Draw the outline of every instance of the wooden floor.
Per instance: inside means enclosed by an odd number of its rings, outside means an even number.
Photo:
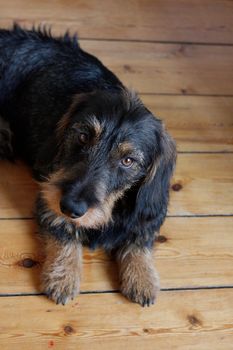
[[[98,56],[107,65],[129,86],[134,87],[151,110],[165,121],[168,129],[177,141],[179,154],[176,172],[171,185],[171,200],[168,216],[155,249],[156,255],[155,263],[160,273],[162,288],[157,304],[150,308],[143,308],[129,302],[117,292],[119,288],[115,264],[101,251],[92,252],[84,250],[84,276],[81,296],[66,306],[57,306],[39,293],[39,278],[43,257],[34,234],[37,229],[32,218],[32,211],[36,188],[27,169],[21,164],[17,166],[2,161],[0,166],[0,349],[35,350],[39,349],[142,350],[170,349],[189,350],[233,350],[233,1],[225,0],[87,0],[0,0],[0,27],[9,27],[14,19],[26,26],[36,23],[52,24],[54,33],[62,33],[70,27],[71,32],[78,31],[83,48]]]

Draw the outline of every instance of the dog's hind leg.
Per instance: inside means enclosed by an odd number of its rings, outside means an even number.
[[[7,159],[11,160],[14,158],[13,154],[12,137],[13,135],[8,122],[6,121],[0,116],[0,159]]]

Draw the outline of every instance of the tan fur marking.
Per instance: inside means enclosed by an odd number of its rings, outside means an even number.
[[[52,211],[58,215],[60,215],[65,216],[61,213],[60,208],[61,192],[59,188],[56,185],[57,182],[61,180],[61,181],[65,179],[65,174],[64,169],[60,169],[60,170],[52,174],[49,178],[47,182],[40,183],[42,198],[46,201],[48,206]]]
[[[174,164],[175,166],[176,154],[176,148],[175,143],[174,141],[166,131],[165,127],[163,125],[162,135],[161,133],[161,138],[163,149],[163,154],[157,159],[153,162],[148,170],[147,176],[146,177],[144,181],[144,183],[148,182],[149,183],[152,181],[161,162],[170,163],[168,162],[174,160]]]
[[[155,175],[159,165],[160,161],[160,159],[158,159],[154,161],[149,168],[146,176],[144,180],[144,183],[150,183],[153,179]]]
[[[133,144],[127,141],[121,143],[119,143],[118,147],[113,151],[112,156],[116,158],[117,159],[129,156],[130,157],[132,156],[137,158],[140,159],[141,162],[143,162],[144,158],[143,152],[142,152],[135,148]]]
[[[115,203],[123,194],[123,193],[124,192],[121,191],[110,194],[99,207],[89,209],[86,214],[85,214],[81,217],[77,219],[73,219],[72,221],[78,226],[76,227],[94,228],[98,228],[98,227],[106,225],[109,221],[111,221],[112,214],[112,210]]]
[[[159,278],[157,272],[154,267],[152,252],[146,248],[142,249],[137,248],[133,246],[128,247],[123,249],[117,254],[117,259],[119,268],[121,287],[122,294],[131,300],[140,304],[143,306],[153,304],[156,298],[157,294],[159,290]]]
[[[59,303],[65,304],[69,299],[73,299],[79,292],[82,266],[82,245],[76,242],[61,243],[54,239],[50,237],[46,237],[45,242],[45,248],[46,258],[43,266],[42,277],[42,284],[41,282],[42,289],[48,296],[56,302]]]
[[[162,143],[164,151],[164,159],[166,163],[170,163],[168,162],[172,160],[175,162],[176,158],[176,145],[174,140],[173,139],[167,132],[164,125],[163,124],[162,139]]]
[[[133,150],[134,152],[134,148],[133,144],[132,144],[129,142],[123,142],[118,145],[118,150],[120,154],[124,156],[124,155],[128,155],[127,154],[132,152]]]
[[[99,139],[100,136],[102,131],[102,127],[99,121],[96,117],[96,116],[92,115],[94,116],[91,116],[88,120],[88,122],[93,129],[94,129],[95,137],[97,139]]]

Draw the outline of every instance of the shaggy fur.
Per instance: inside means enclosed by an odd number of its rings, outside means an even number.
[[[110,71],[96,58],[81,49],[76,37],[71,38],[68,34],[60,38],[55,38],[49,33],[43,30],[23,30],[17,25],[11,30],[0,30],[0,157],[22,157],[31,167],[35,178],[40,181],[41,188],[36,205],[36,216],[41,236],[45,243],[46,259],[42,276],[43,291],[56,302],[64,303],[78,293],[81,267],[81,245],[87,245],[92,248],[100,246],[109,252],[114,252],[119,265],[122,292],[130,299],[143,305],[149,305],[154,302],[158,288],[158,277],[153,265],[151,250],[158,231],[166,216],[169,193],[169,183],[174,167],[176,155],[174,142],[165,130],[163,125],[143,104],[136,94],[127,90],[115,75]]]

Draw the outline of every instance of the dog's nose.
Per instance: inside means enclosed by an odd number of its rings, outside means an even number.
[[[84,215],[87,211],[88,207],[86,202],[84,201],[75,202],[72,200],[63,199],[60,203],[60,208],[62,212],[63,213],[68,216],[72,218],[78,218]]]

